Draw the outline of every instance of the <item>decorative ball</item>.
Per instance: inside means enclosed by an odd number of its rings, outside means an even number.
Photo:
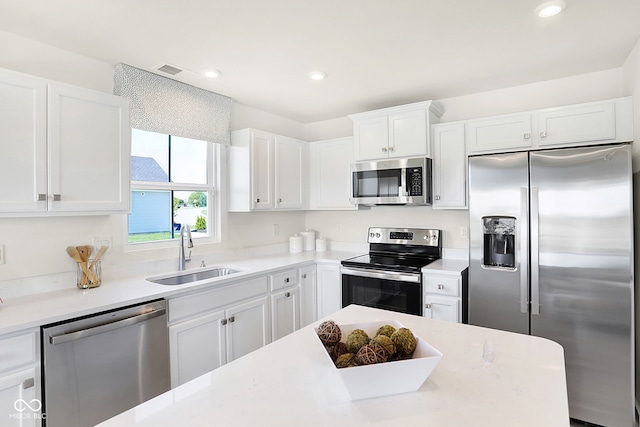
[[[318,326],[317,332],[320,339],[325,346],[332,346],[341,341],[341,331],[338,325],[332,320],[327,321],[323,322]]]
[[[357,353],[359,349],[370,341],[370,339],[366,332],[361,329],[355,329],[348,335],[346,341],[346,345],[348,352],[353,353]]]
[[[396,330],[396,328],[390,325],[383,325],[377,330],[376,335],[384,335],[388,337],[392,337],[391,336]]]
[[[342,342],[339,342],[334,345],[330,346],[327,346],[326,348],[330,356],[334,362],[338,359],[338,357],[349,352],[347,350],[346,344]]]
[[[386,362],[388,358],[387,352],[381,346],[375,345],[367,344],[362,346],[356,355],[357,360],[360,365],[367,365]]]
[[[358,365],[357,363],[356,354],[352,353],[346,353],[341,355],[336,359],[335,363],[337,368],[343,368],[356,366]]]
[[[383,335],[377,335],[368,343],[375,346],[381,346],[386,352],[388,357],[391,358],[396,352],[396,346],[389,336]]]
[[[392,334],[391,339],[396,346],[397,352],[404,355],[408,355],[412,353],[415,349],[417,345],[417,341],[415,337],[411,331],[407,328],[401,328]]]

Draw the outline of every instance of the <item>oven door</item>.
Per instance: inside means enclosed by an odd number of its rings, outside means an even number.
[[[344,308],[350,304],[354,304],[417,315],[422,315],[422,286],[420,273],[404,273],[370,269],[361,269],[349,267],[342,267],[342,304]]]

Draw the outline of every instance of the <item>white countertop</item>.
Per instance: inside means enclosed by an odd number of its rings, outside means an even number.
[[[249,278],[253,276],[266,274],[274,270],[315,262],[339,263],[340,260],[357,255],[349,252],[328,251],[324,252],[283,253],[279,255],[237,260],[222,263],[223,266],[241,270],[242,272],[229,276],[172,286],[156,284],[145,280],[150,276],[158,276],[172,271],[159,271],[153,274],[135,275],[103,281],[101,286],[87,290],[78,289],[73,282],[65,289],[11,298],[5,298],[4,303],[0,305],[0,335],[6,334],[95,313],[159,298],[166,298]],[[190,268],[186,271],[198,271]],[[212,265],[205,268],[216,267]]]
[[[317,322],[104,422],[100,427],[191,426],[300,426],[350,425],[405,426],[429,425],[434,426],[569,426],[569,418],[563,348],[556,343],[542,338],[459,324],[352,305],[330,316],[339,324],[375,321],[397,320],[444,354],[442,360],[418,391],[379,398],[351,401],[341,381],[319,343],[313,328]]]
[[[222,266],[242,270],[242,272],[229,276],[172,286],[156,284],[145,280],[151,276],[159,276],[172,271],[159,271],[153,274],[136,274],[104,281],[100,287],[84,290],[78,289],[73,282],[65,289],[11,298],[4,298],[4,303],[0,305],[0,335],[3,335],[44,325],[159,298],[167,298],[232,282],[249,278],[253,276],[267,274],[271,271],[313,262],[338,263],[344,259],[360,255],[363,253],[336,251],[322,252],[282,253],[282,254],[242,259],[221,263]],[[429,265],[423,271],[443,272],[462,271],[467,265],[467,261],[442,259]],[[188,268],[188,272],[200,270],[197,268]],[[205,268],[216,267],[212,265]]]

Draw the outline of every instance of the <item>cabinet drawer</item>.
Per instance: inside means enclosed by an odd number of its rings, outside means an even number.
[[[36,346],[37,334],[35,332],[25,334],[6,338],[0,338],[0,372],[4,371],[8,371],[21,366],[32,364],[36,362]]]
[[[293,269],[270,275],[269,278],[271,289],[273,291],[287,287],[293,286],[298,284],[299,280],[298,275],[298,271],[295,269]]]
[[[459,296],[459,284],[460,280],[456,277],[436,276],[424,276],[424,292],[436,295],[440,295]]]
[[[266,294],[268,289],[266,276],[239,282],[231,283],[221,287],[209,290],[171,299],[168,302],[169,308],[169,312],[168,316],[170,324],[187,319],[201,313],[207,312],[217,308],[225,306],[238,301]]]

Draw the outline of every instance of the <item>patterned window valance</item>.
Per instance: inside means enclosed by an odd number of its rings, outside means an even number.
[[[215,93],[124,64],[117,64],[115,68],[114,85],[114,93],[131,100],[131,123],[134,128],[189,138],[209,141],[226,145],[230,145],[230,120],[232,99]]]

